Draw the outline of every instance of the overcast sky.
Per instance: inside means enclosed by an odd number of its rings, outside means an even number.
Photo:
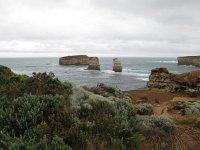
[[[134,56],[132,57],[145,56],[152,57],[156,56],[167,57],[175,57],[181,55],[200,55],[200,0],[0,0],[0,57],[51,56],[58,56],[80,54],[87,54],[90,56]]]

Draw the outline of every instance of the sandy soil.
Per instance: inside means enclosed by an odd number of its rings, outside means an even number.
[[[145,97],[147,98],[147,102],[153,104],[158,103],[156,102],[157,100],[161,103],[171,100],[175,97],[179,95],[175,94],[173,94],[165,91],[157,90],[131,90],[126,92],[129,93],[131,95],[133,102],[134,102],[140,99]]]
[[[135,104],[138,100],[142,100],[141,99],[145,101],[145,103],[150,103],[153,105],[154,115],[165,115],[173,120],[179,119],[179,121],[182,117],[186,117],[186,119],[190,119],[186,116],[182,116],[181,111],[171,110],[168,107],[169,101],[173,100],[190,101],[194,99],[190,97],[186,97],[182,95],[175,94],[164,91],[156,90],[130,90],[132,91],[127,91],[131,96],[133,104],[134,102]],[[200,150],[200,130],[190,125],[184,124],[178,124],[177,127],[177,135],[172,137],[172,148],[173,146],[175,147],[171,149],[178,150]],[[162,149],[159,145],[159,141],[155,140],[156,136],[152,136],[152,141],[149,141],[147,138],[144,142],[145,149]],[[159,147],[154,147],[156,145]]]

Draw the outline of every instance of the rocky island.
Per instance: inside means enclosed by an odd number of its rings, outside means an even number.
[[[75,55],[73,56],[67,56],[59,58],[59,64],[62,65],[89,65],[89,58],[91,58],[86,55]]]
[[[113,61],[113,71],[118,72],[122,72],[122,65],[119,59],[118,58],[114,58]]]
[[[178,57],[177,59],[178,61],[178,65],[187,65],[200,66],[200,56],[184,56],[182,57]]]
[[[90,57],[89,60],[88,70],[100,70],[100,66],[98,57]]]

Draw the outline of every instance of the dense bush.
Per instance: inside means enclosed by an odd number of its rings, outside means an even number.
[[[31,135],[29,134],[34,134],[35,130],[34,127],[38,124],[44,121],[48,121],[49,117],[52,115],[60,115],[59,112],[63,109],[64,103],[64,98],[61,96],[55,96],[47,95],[39,96],[25,95],[24,97],[20,97],[16,99],[8,104],[6,104],[6,102],[3,103],[7,105],[2,105],[2,106],[0,110],[0,120],[1,124],[0,125],[1,130],[5,131],[11,135],[16,136],[24,135],[28,134],[27,136]],[[3,101],[2,99],[1,102]]]
[[[127,149],[139,148],[139,144],[140,130],[136,125],[135,127],[135,113],[133,107],[127,102],[121,101],[117,99],[108,100],[101,98],[103,99],[98,99],[94,100],[92,99],[88,99],[83,105],[82,103],[80,110],[77,112],[80,114],[80,118],[84,119],[89,121],[87,127],[88,125],[87,129],[95,135],[99,135],[99,143],[97,140],[96,143],[97,145],[101,145],[102,141],[106,145],[105,148],[108,146],[113,149],[117,149],[120,147],[117,147],[116,143],[120,142],[121,147],[125,147]]]
[[[67,116],[64,111],[65,101],[63,96],[59,96],[45,95],[39,96],[25,95],[24,97],[20,97],[16,99],[11,102],[6,99],[5,97],[0,99],[1,104],[0,113],[0,123],[1,121],[0,128],[1,132],[0,141],[0,147],[7,149],[7,148],[12,149],[25,149],[29,147],[34,149],[39,146],[38,150],[39,149],[45,149],[44,146],[48,147],[55,148],[56,144],[61,143],[60,148],[58,144],[58,149],[64,149],[69,146],[65,144],[60,137],[56,136],[60,134],[60,132],[62,125],[67,125],[64,118],[60,118]],[[47,125],[41,131],[40,129],[42,123]],[[48,139],[42,139],[48,134]],[[49,127],[49,132],[44,132],[48,129]],[[60,126],[57,125],[60,124]]]
[[[4,149],[15,150],[50,150],[72,150],[72,148],[63,141],[63,139],[57,136],[54,136],[51,140],[49,139],[45,136],[42,138],[38,140],[34,139],[36,138],[30,139],[28,139],[21,136],[22,137],[11,137],[8,135],[2,132],[0,132],[0,148]]]
[[[136,104],[135,103],[134,108],[137,114],[142,115],[149,115],[153,114],[153,106],[151,104],[145,103],[138,103],[140,104]]]
[[[172,106],[171,107],[176,110],[181,110],[184,115],[196,114],[200,114],[200,100],[195,100],[193,101],[180,101],[170,102],[173,104],[171,104]]]
[[[82,141],[82,145],[86,145],[87,141],[87,135],[86,131],[95,135],[100,135],[97,137],[89,137],[92,141],[93,144],[101,146],[105,149],[108,147],[111,149],[119,149],[119,147],[132,148],[139,148],[140,127],[139,129],[138,126],[135,126],[135,112],[134,108],[131,103],[127,100],[122,100],[117,98],[111,97],[105,97],[91,93],[86,91],[81,88],[75,87],[73,85],[73,93],[77,93],[75,95],[71,95],[70,100],[72,101],[72,105],[76,110],[79,115],[79,118],[74,119],[77,125],[73,127],[77,129],[72,130],[68,136],[73,132],[73,133],[81,130],[76,128],[78,127],[84,129],[79,133],[77,133],[79,136],[67,138],[68,139],[75,139],[71,142],[73,146],[74,141]],[[87,119],[87,123],[85,122]],[[95,141],[92,140],[95,139]]]
[[[29,77],[24,75],[18,75],[10,71],[9,68],[4,68],[0,67],[0,71],[2,71],[0,74],[2,77],[0,81],[0,96],[6,96],[11,100],[18,97],[23,96],[25,93],[34,95],[45,95],[49,94],[54,95],[63,95],[66,99],[71,93],[72,95],[72,87],[71,83],[66,82],[62,82],[56,78],[55,78],[54,74],[50,72],[49,74],[45,73],[33,73],[33,76]]]
[[[155,128],[157,128],[166,132],[166,133],[170,133],[170,132],[175,130],[176,129],[175,124],[172,120],[165,116],[157,116],[151,115],[153,116],[148,116],[142,117],[144,116],[138,116],[137,119],[137,123],[142,126],[149,130],[151,130]]]
[[[183,110],[183,114],[187,115],[190,114],[200,114],[200,100],[197,101],[189,103],[185,103]]]
[[[26,92],[38,95],[45,94],[50,94],[54,95],[59,94],[65,96],[64,94],[72,94],[72,86],[71,84],[66,82],[62,83],[58,78],[55,78],[54,74],[50,72],[49,74],[45,73],[33,73],[33,76],[27,79],[26,84],[27,88],[25,90]]]
[[[109,149],[113,150],[120,149],[140,149],[140,141],[141,129],[136,124],[136,113],[134,108],[129,100],[116,98],[112,96],[106,97],[94,94],[67,82],[61,82],[51,73],[34,73],[31,77],[13,74],[8,68],[0,68],[1,83],[0,86],[0,142],[0,149],[72,149]]]

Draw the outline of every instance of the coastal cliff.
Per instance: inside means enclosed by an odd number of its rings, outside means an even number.
[[[149,77],[149,82],[148,82],[146,87],[149,89],[158,89],[165,90],[170,92],[185,91],[190,90],[197,91],[197,93],[200,87],[200,70],[195,70],[193,71],[180,74],[177,74],[169,73],[167,69],[165,68],[156,68],[151,71],[151,75]]]
[[[178,65],[189,65],[200,66],[200,56],[186,56],[182,57],[178,57],[177,59],[178,61]]]
[[[59,64],[62,65],[88,65],[89,63],[89,57],[86,55],[76,55],[74,56],[67,56],[59,58]]]

